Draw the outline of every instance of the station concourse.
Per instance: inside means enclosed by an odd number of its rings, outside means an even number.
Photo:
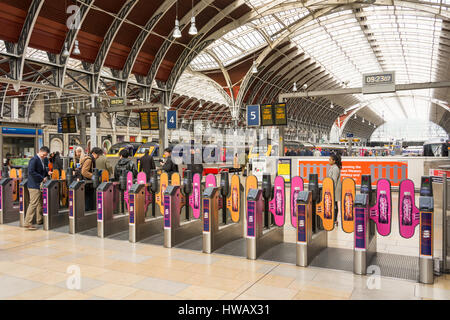
[[[450,300],[450,189],[450,2],[361,0],[357,1],[199,0],[0,0],[0,300]]]

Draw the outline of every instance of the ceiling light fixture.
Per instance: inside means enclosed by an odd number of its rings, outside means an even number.
[[[76,55],[80,55],[81,53],[79,47],[79,45],[78,40],[75,40],[75,45],[73,50],[73,54]]]
[[[331,102],[330,107],[332,110],[334,107],[334,106],[333,102]]]
[[[294,82],[292,91],[295,92],[297,92],[297,89],[296,82]]]
[[[191,25],[189,30],[189,34],[192,35],[197,35],[198,32],[195,24],[196,22],[194,14],[194,4],[193,0],[192,1],[192,10]]]
[[[253,61],[252,72],[254,74],[258,73],[257,65],[256,61]]]
[[[181,38],[182,35],[179,27],[178,12],[178,0],[176,3],[176,15],[175,26],[173,34],[174,39],[175,38]]]
[[[306,90],[308,86],[306,82],[302,87],[304,91],[305,90]]]
[[[67,46],[67,44],[65,41],[64,45],[64,49],[62,55],[64,57],[68,57],[70,55],[70,51],[69,53]]]

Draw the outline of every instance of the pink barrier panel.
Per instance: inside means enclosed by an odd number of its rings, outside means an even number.
[[[146,172],[139,172],[137,176],[137,183],[140,184],[144,184],[144,186],[147,182]],[[151,202],[151,193],[147,190],[149,189],[145,188],[145,211],[147,211],[147,209]]]
[[[284,178],[280,176],[277,176],[274,181],[274,195],[273,199],[269,203],[269,209],[274,216],[275,224],[280,227],[284,225],[285,221],[285,185]]]
[[[199,219],[201,215],[200,202],[201,202],[200,197],[201,199],[201,175],[197,173],[193,175],[193,189],[192,193],[189,197],[189,204],[193,211],[193,216],[195,219]]]
[[[414,184],[412,180],[407,179],[400,182],[399,197],[398,211],[399,217],[399,227],[400,235],[404,238],[408,239],[414,236],[416,226],[420,224],[420,216],[419,209],[415,205],[415,189]]]
[[[216,176],[212,174],[208,174],[206,177],[205,188],[212,187],[217,187]]]
[[[376,205],[370,208],[370,217],[377,225],[377,229],[378,233],[382,236],[388,236],[391,232],[392,204],[391,189],[391,185],[388,179],[379,179],[377,182],[377,200]]]
[[[294,228],[298,227],[297,226],[297,207],[296,202],[297,196],[299,192],[304,190],[304,186],[303,179],[297,176],[291,179],[291,194],[290,198],[291,204],[290,208],[291,214],[291,223]]]
[[[128,211],[129,209],[129,191],[131,188],[133,184],[133,176],[132,172],[128,172],[127,175],[127,184],[126,191],[124,193],[124,197],[127,207]]]

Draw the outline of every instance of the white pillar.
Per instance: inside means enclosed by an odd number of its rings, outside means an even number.
[[[93,149],[91,148],[97,147],[97,118],[95,113],[93,112],[91,113],[90,122],[90,132],[91,150]],[[91,98],[91,108],[95,108],[95,103],[96,99],[95,95],[92,95]]]

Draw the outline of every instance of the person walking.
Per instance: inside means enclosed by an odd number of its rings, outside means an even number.
[[[328,177],[332,179],[334,183],[335,197],[335,224],[337,225],[338,206],[338,199],[340,203],[341,195],[341,176],[342,164],[340,155],[333,153],[332,152],[329,159],[329,163],[330,167],[327,171],[326,177]]]
[[[111,178],[113,174],[113,169],[108,159],[104,154],[103,150],[99,148],[93,148],[95,149],[99,149],[95,151],[98,152],[98,156],[95,161],[95,168],[99,169],[101,171],[106,170]]]
[[[165,158],[165,161],[161,159],[160,160],[161,164],[162,162],[162,170],[167,173],[168,173],[170,179],[172,174],[178,172],[178,166],[172,161],[171,157],[172,151],[170,148],[166,148],[164,151],[163,157]]]
[[[61,158],[59,151],[56,151],[53,158],[53,170],[59,170],[60,173],[60,175],[63,169],[63,160]]]
[[[36,214],[36,222],[38,225],[43,224],[43,218],[42,214],[43,208],[42,201],[41,184],[47,180],[48,176],[48,172],[45,167],[44,163],[44,159],[46,159],[50,151],[48,147],[44,146],[40,148],[40,149],[37,155],[36,155],[29,161],[28,168],[28,178],[27,185],[29,192],[30,200],[25,219],[24,226],[27,230],[36,230],[36,227],[33,226],[33,220]]]
[[[152,157],[149,153],[149,150],[146,150],[144,156],[143,156],[139,159],[140,163],[140,169],[139,167],[140,172],[144,172],[146,174],[147,180],[149,179],[151,174],[151,170],[157,169],[156,168],[156,167],[153,156]]]
[[[129,158],[129,151],[126,149],[122,149],[119,153],[120,158],[116,165],[114,169],[114,179],[115,181],[119,181],[119,177],[124,173],[122,172],[127,172],[129,171],[133,173],[133,178],[136,178],[138,172],[136,164]]]

